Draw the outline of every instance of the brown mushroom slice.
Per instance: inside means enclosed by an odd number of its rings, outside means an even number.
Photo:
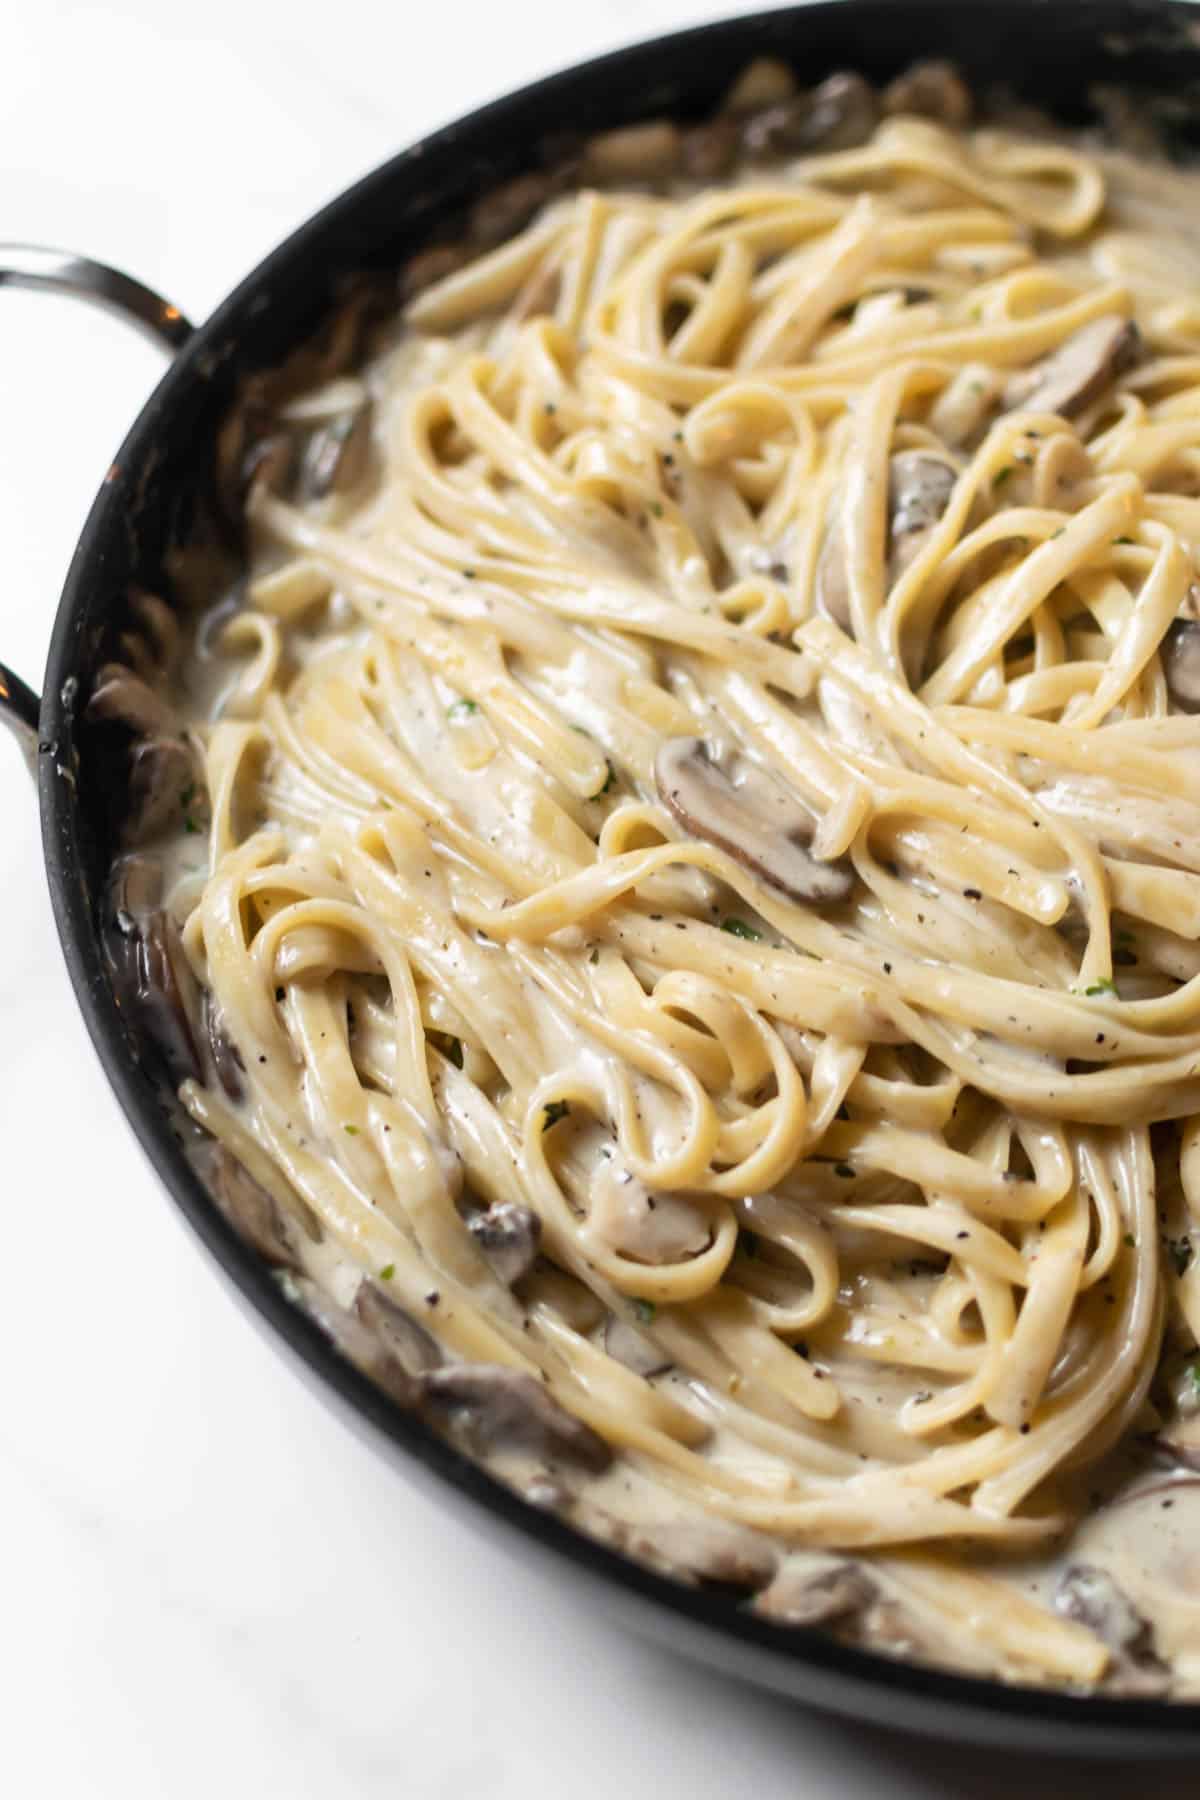
[[[238,1233],[272,1266],[301,1272],[302,1268],[289,1223],[273,1196],[256,1181],[224,1145],[218,1145],[213,1158],[210,1191],[218,1208]]]
[[[220,1006],[211,993],[206,991],[203,999],[202,1010],[206,1038],[214,1070],[224,1091],[231,1100],[238,1102],[243,1098],[245,1065],[241,1054],[226,1031]]]
[[[99,669],[87,708],[87,718],[94,721],[116,721],[127,726],[140,737],[172,738],[176,736],[176,718],[169,704],[144,681],[121,663],[107,663]]]
[[[403,1308],[382,1291],[379,1285],[365,1279],[359,1286],[355,1299],[355,1310],[359,1318],[411,1376],[422,1376],[442,1366],[444,1359],[441,1349],[431,1334]]]
[[[184,812],[188,794],[194,783],[194,766],[190,749],[182,738],[172,735],[143,738],[131,748],[129,763],[129,808],[123,825],[123,841],[132,847],[144,844],[176,825]]]
[[[297,480],[297,500],[313,501],[349,491],[361,480],[366,471],[370,448],[372,411],[369,403],[341,413],[312,434],[304,451]]]
[[[723,104],[723,112],[740,117],[754,113],[792,98],[796,92],[795,77],[787,64],[776,58],[762,57],[753,60],[747,65],[727,95]]]
[[[583,172],[585,179],[601,182],[648,181],[661,179],[679,169],[683,153],[683,136],[678,126],[668,120],[656,120],[615,129],[598,135],[589,140],[585,153]]]
[[[1104,1680],[1106,1689],[1129,1696],[1153,1697],[1165,1693],[1170,1685],[1170,1672],[1155,1652],[1152,1627],[1105,1568],[1077,1562],[1066,1569],[1053,1598],[1056,1610],[1092,1630],[1113,1653],[1113,1662]]]
[[[606,1320],[603,1332],[604,1347],[607,1354],[637,1375],[649,1379],[666,1372],[672,1365],[671,1360],[644,1334],[614,1314]]]
[[[743,145],[751,156],[769,156],[787,152],[832,151],[858,147],[870,137],[879,119],[879,102],[873,87],[861,76],[852,72],[836,72],[811,91],[771,106],[747,118],[743,130]]]
[[[305,1311],[345,1357],[373,1380],[403,1408],[412,1409],[419,1404],[421,1396],[420,1378],[414,1378],[367,1327],[357,1315],[336,1303],[313,1281],[304,1277],[289,1277],[289,1295],[299,1301]]]
[[[426,1415],[453,1428],[473,1454],[483,1457],[496,1452],[525,1452],[555,1463],[563,1461],[598,1475],[610,1467],[614,1453],[602,1437],[556,1402],[531,1375],[497,1364],[449,1366],[423,1376],[420,1393]]]
[[[1056,414],[1068,419],[1076,416],[1098,399],[1113,382],[1135,365],[1141,355],[1142,339],[1135,323],[1114,315],[1094,319],[1070,335],[1058,348],[1030,368],[1008,378],[1003,393],[1003,407]]]
[[[587,1233],[628,1259],[653,1266],[685,1261],[702,1253],[710,1245],[712,1234],[707,1218],[687,1201],[669,1193],[651,1194],[645,1184],[615,1156],[602,1159],[590,1183]]]
[[[701,738],[674,738],[662,743],[655,761],[655,781],[663,803],[689,835],[713,843],[772,886],[798,902],[818,904],[843,901],[852,889],[853,874],[845,863],[821,863],[808,852],[815,828],[813,819],[783,784],[736,752],[717,752]]]
[[[860,1616],[879,1598],[877,1585],[856,1562],[840,1561],[814,1572],[811,1566],[790,1568],[785,1565],[771,1585],[756,1598],[755,1611],[780,1623],[808,1627],[842,1621],[852,1616]]]
[[[616,1537],[620,1547],[632,1556],[689,1583],[719,1585],[756,1593],[772,1581],[780,1558],[774,1546],[751,1530],[696,1520],[674,1520],[659,1524],[628,1526]]]
[[[173,1086],[187,1079],[203,1079],[193,1023],[199,1011],[199,995],[174,920],[151,901],[161,883],[161,870],[147,859],[128,857],[115,865],[101,917],[101,940],[117,999],[131,1025],[140,1026],[161,1058]]]
[[[916,62],[886,87],[881,99],[884,115],[908,114],[930,119],[955,130],[964,129],[970,122],[972,114],[972,98],[970,90],[953,64],[942,59]]]
[[[541,1219],[531,1208],[512,1202],[497,1202],[489,1208],[472,1213],[467,1220],[468,1227],[479,1250],[500,1280],[509,1288],[530,1273],[538,1257],[542,1227]]]
[[[498,246],[519,233],[554,193],[558,184],[553,173],[544,171],[527,173],[514,178],[491,190],[474,205],[469,216],[468,227],[471,240],[485,249]]]
[[[405,302],[461,269],[469,259],[470,253],[464,246],[443,244],[430,246],[411,257],[403,269],[400,281],[400,299]]]
[[[1161,649],[1163,672],[1171,699],[1181,711],[1191,714],[1200,712],[1200,624],[1188,619],[1175,619],[1164,636]]]
[[[687,130],[682,138],[682,169],[688,177],[699,182],[708,182],[728,173],[736,160],[741,134],[737,121],[732,118],[719,118]]]
[[[956,473],[944,460],[921,451],[904,451],[891,456],[889,468],[889,541],[892,580],[910,564],[918,553],[928,532],[938,523],[945,512],[956,483]]]

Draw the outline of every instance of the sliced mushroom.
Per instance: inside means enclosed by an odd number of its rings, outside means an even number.
[[[289,1224],[274,1198],[253,1178],[224,1145],[219,1145],[214,1153],[210,1189],[217,1206],[237,1232],[271,1265],[301,1273],[302,1267]]]
[[[796,81],[789,66],[776,58],[761,57],[749,62],[726,97],[722,110],[729,115],[742,116],[754,113],[792,98],[796,92]]]
[[[1133,367],[1141,355],[1142,340],[1135,322],[1108,315],[1091,321],[1070,335],[1059,348],[1031,367],[1009,378],[1003,390],[1003,408],[1052,413],[1071,419],[1091,405],[1119,377]]]
[[[1053,1599],[1057,1611],[1091,1629],[1113,1653],[1113,1663],[1105,1679],[1106,1689],[1127,1695],[1151,1697],[1165,1692],[1170,1684],[1170,1672],[1155,1652],[1152,1628],[1108,1572],[1097,1566],[1077,1562],[1066,1570]]]
[[[970,122],[972,114],[972,97],[969,89],[954,65],[948,61],[931,60],[918,62],[892,81],[884,90],[882,104],[885,115],[909,114],[930,119],[956,130],[964,129]]]
[[[231,1100],[237,1102],[243,1098],[245,1065],[241,1054],[226,1031],[220,1006],[211,993],[206,991],[203,999],[202,1010],[206,1037],[214,1069],[222,1087]]]
[[[878,121],[879,107],[876,92],[862,76],[851,72],[838,72],[814,89],[769,107],[747,119],[743,131],[743,144],[750,156],[769,156],[786,152],[833,151],[858,147],[870,137]]]
[[[636,1558],[687,1582],[719,1585],[757,1592],[772,1580],[779,1562],[778,1553],[768,1541],[749,1530],[700,1521],[680,1520],[653,1525],[627,1526],[616,1534],[617,1545]]]
[[[529,1208],[512,1202],[498,1202],[487,1209],[473,1213],[467,1221],[470,1232],[482,1254],[500,1280],[510,1287],[530,1273],[538,1257],[542,1226],[540,1217]]]
[[[177,824],[185,810],[188,793],[194,783],[194,765],[190,749],[182,738],[173,735],[144,738],[131,747],[129,761],[128,809],[123,826],[123,842],[132,847],[143,845]]]
[[[371,434],[371,408],[367,405],[347,411],[330,421],[312,434],[304,451],[297,480],[297,498],[302,501],[320,500],[332,494],[346,492],[355,486],[365,474],[369,457]]]
[[[469,232],[473,241],[482,247],[494,247],[514,236],[524,228],[555,191],[557,184],[554,175],[548,172],[532,172],[517,177],[492,190],[476,203],[469,216]]]
[[[614,1314],[609,1316],[604,1325],[603,1340],[606,1353],[636,1374],[648,1379],[666,1372],[672,1365],[670,1359],[644,1334]]]
[[[107,663],[98,671],[86,712],[87,719],[95,721],[116,721],[127,726],[140,737],[174,737],[176,724],[174,713],[166,701],[143,680],[121,663]]]
[[[683,135],[675,124],[665,119],[609,130],[590,139],[586,147],[583,169],[585,179],[597,181],[645,181],[659,179],[676,171],[680,166],[683,150]]]
[[[684,132],[682,143],[682,168],[688,177],[699,182],[709,182],[729,172],[735,162],[740,142],[740,128],[734,118],[718,118]]]
[[[562,1460],[599,1475],[611,1465],[613,1452],[602,1437],[559,1405],[531,1375],[505,1367],[487,1364],[446,1367],[422,1377],[421,1394],[425,1414],[453,1426],[471,1452],[482,1457],[497,1451],[522,1451],[555,1462]]]
[[[192,1024],[199,1011],[199,992],[182,948],[178,927],[169,915],[149,901],[149,895],[156,894],[161,872],[147,859],[127,857],[115,866],[102,912],[101,937],[116,996],[131,1025],[140,1027],[161,1057],[169,1078],[176,1087],[187,1078],[203,1078]]]
[[[904,451],[891,456],[889,470],[889,540],[892,580],[912,562],[929,532],[945,512],[956,482],[955,471],[941,459],[921,451]]]
[[[415,1409],[422,1398],[420,1378],[414,1378],[355,1314],[335,1302],[311,1279],[290,1277],[290,1293],[349,1361],[370,1377],[404,1409]]]
[[[400,279],[400,296],[402,301],[408,301],[436,283],[457,272],[469,259],[469,253],[465,246],[451,245],[435,245],[415,254],[405,266]]]
[[[1192,620],[1176,619],[1169,628],[1163,640],[1161,652],[1164,675],[1171,698],[1180,710],[1189,714],[1200,712],[1200,625]]]
[[[355,1311],[362,1322],[413,1377],[423,1375],[442,1366],[444,1360],[440,1347],[428,1331],[374,1282],[365,1279],[359,1286],[355,1300]]]
[[[698,737],[669,739],[659,749],[655,764],[656,785],[662,801],[688,833],[718,846],[768,883],[797,901],[819,904],[844,900],[852,890],[853,874],[844,863],[820,863],[807,851],[815,830],[813,819],[784,785],[737,753],[720,753]]]
[[[876,1584],[857,1563],[842,1561],[815,1572],[809,1567],[789,1569],[786,1565],[765,1592],[759,1593],[754,1610],[781,1623],[807,1627],[842,1621],[853,1615],[862,1615],[879,1596]]]
[[[702,1253],[710,1245],[712,1233],[707,1218],[688,1202],[670,1193],[651,1194],[643,1182],[616,1155],[601,1161],[589,1188],[588,1233],[630,1260],[653,1266],[684,1261]]]

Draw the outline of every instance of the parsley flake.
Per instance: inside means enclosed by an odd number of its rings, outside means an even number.
[[[388,1263],[379,1272],[379,1278],[384,1281],[389,1281],[393,1278],[395,1271],[395,1267],[394,1263]]]
[[[1117,989],[1115,983],[1110,978],[1104,978],[1087,986],[1084,990],[1085,996],[1090,997],[1101,995],[1117,996]]]
[[[448,709],[447,715],[450,719],[455,720],[468,717],[478,713],[479,709],[477,703],[470,699],[462,698],[452,704]]]
[[[344,1124],[343,1129],[347,1135],[354,1136],[358,1135],[358,1127],[352,1124]]]
[[[653,1321],[657,1309],[654,1302],[636,1298],[633,1302],[633,1310],[640,1323],[647,1324]]]
[[[554,1101],[544,1106],[543,1131],[547,1130],[569,1114],[570,1106],[567,1101]]]
[[[747,941],[761,942],[763,934],[743,920],[735,916],[730,916],[723,920],[720,928],[731,935]]]

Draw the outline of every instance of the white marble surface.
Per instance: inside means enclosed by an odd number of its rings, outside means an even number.
[[[3,1280],[0,1325],[0,1791],[31,1800],[207,1800],[213,1793],[349,1800],[716,1795],[932,1797],[1128,1793],[1129,1776],[958,1754],[834,1725],[671,1660],[582,1615],[548,1581],[528,1586],[514,1565],[414,1492],[327,1414],[234,1307],[175,1219],[117,1114],[75,1011],[49,917],[32,795],[16,754],[0,742],[0,1123]],[[653,30],[726,10],[718,0],[593,0],[593,5],[345,0],[330,5],[220,0],[180,10],[149,0],[100,7],[59,3],[5,8],[0,119],[0,237],[66,243],[129,266],[199,318],[271,244],[319,204],[408,139],[536,73]],[[63,301],[0,294],[0,651],[36,680],[62,575],[96,482],[159,370],[152,350]],[[1197,1791],[1164,1772],[1149,1779],[1156,1798]]]

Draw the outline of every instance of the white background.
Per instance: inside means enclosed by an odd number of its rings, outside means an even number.
[[[717,1796],[942,1797],[1196,1795],[1196,1775],[1030,1766],[1016,1757],[973,1757],[822,1720],[667,1658],[580,1614],[571,1599],[440,1514],[329,1417],[238,1311],[180,1227],[119,1117],[77,1016],[50,921],[31,789],[15,751],[0,741],[0,1694],[0,1790],[24,1800],[208,1800],[211,1795],[324,1800],[526,1800]],[[0,49],[0,239],[60,242],[129,267],[199,320],[268,248],[328,197],[410,139],[538,73],[634,38],[731,9],[719,0],[330,0],[325,6],[216,0],[184,8],[149,0],[100,7],[9,2]],[[0,654],[36,683],[66,562],[100,475],[160,370],[157,356],[117,325],[60,301],[2,291],[0,307]]]

